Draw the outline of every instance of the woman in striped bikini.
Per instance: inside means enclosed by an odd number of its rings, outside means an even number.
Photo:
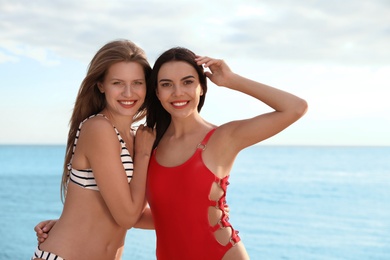
[[[151,70],[144,51],[130,41],[120,40],[108,43],[99,50],[91,61],[87,74],[81,85],[71,117],[61,189],[64,201],[64,206],[61,216],[50,230],[50,234],[44,242],[39,244],[32,259],[66,259],[79,260],[92,259],[97,260],[120,259],[127,230],[136,224],[146,205],[145,196],[146,176],[150,154],[155,137],[154,130],[141,125],[136,131],[132,128],[132,124],[144,118],[146,112],[144,104],[147,89],[146,82]]]

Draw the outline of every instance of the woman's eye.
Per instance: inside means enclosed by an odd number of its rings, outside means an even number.
[[[193,83],[193,81],[191,80],[186,80],[185,82],[184,80],[184,85],[189,85]]]
[[[161,83],[161,86],[164,87],[169,87],[171,84],[167,82],[165,83]]]

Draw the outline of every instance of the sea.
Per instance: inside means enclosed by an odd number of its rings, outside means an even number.
[[[237,158],[231,174],[227,197],[227,201],[230,207],[230,221],[237,230],[252,259],[344,259],[359,260],[390,259],[390,147],[296,146],[255,145],[242,151]],[[30,259],[37,244],[34,226],[42,220],[59,218],[61,212],[60,185],[65,146],[61,145],[0,145],[0,259]],[[151,260],[155,258],[155,235],[153,230],[130,229],[127,235],[123,259]]]

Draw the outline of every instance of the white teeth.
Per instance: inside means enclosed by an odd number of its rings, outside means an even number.
[[[187,104],[187,102],[173,102],[173,105],[176,106],[183,106]]]
[[[120,103],[126,105],[130,105],[134,104],[134,101],[120,101]]]

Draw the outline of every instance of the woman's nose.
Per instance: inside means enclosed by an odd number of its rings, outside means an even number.
[[[132,91],[131,89],[131,85],[125,85],[123,91],[123,95],[126,96],[131,96]]]
[[[182,93],[182,89],[180,85],[175,85],[174,88],[174,95],[176,96],[180,96]]]

